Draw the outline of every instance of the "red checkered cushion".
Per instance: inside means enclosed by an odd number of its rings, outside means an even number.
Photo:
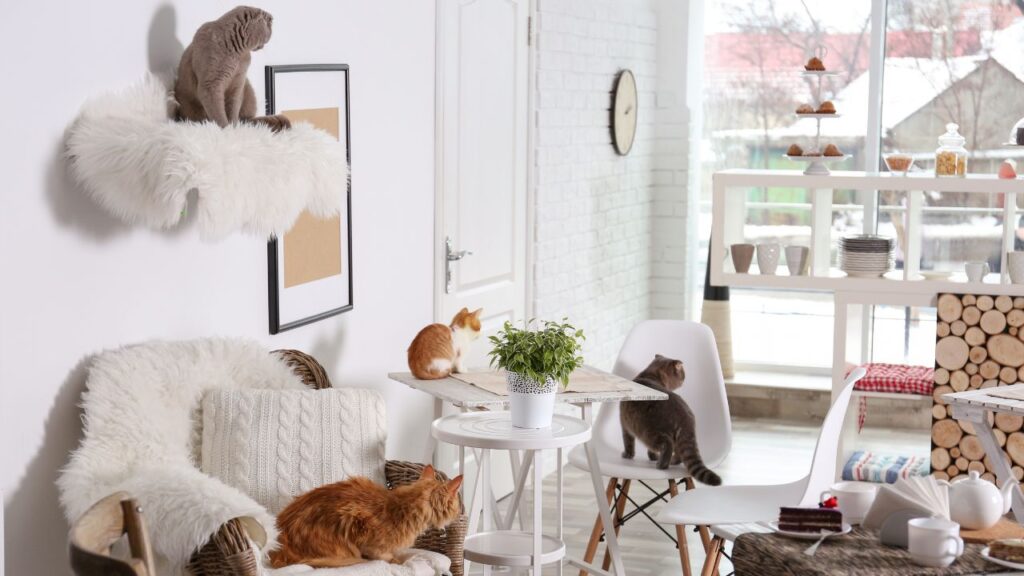
[[[855,389],[864,391],[932,395],[934,380],[934,369],[930,367],[895,364],[872,363],[864,365],[867,374],[855,384]]]

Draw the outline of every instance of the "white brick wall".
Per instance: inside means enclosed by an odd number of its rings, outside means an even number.
[[[677,198],[681,190],[685,193],[685,162],[681,176],[676,168],[659,169],[660,156],[682,154],[686,146],[660,134],[656,124],[658,0],[539,0],[537,25],[536,132],[536,231],[534,313],[539,318],[557,319],[566,316],[589,336],[584,355],[589,363],[610,368],[628,329],[652,315],[652,302],[656,303],[658,313],[669,309],[673,298],[682,298],[684,246],[669,240],[671,226],[661,226],[661,221],[685,218],[685,203]],[[630,68],[637,78],[639,100],[637,141],[628,157],[617,156],[611,143],[609,111],[614,80],[619,70]]]

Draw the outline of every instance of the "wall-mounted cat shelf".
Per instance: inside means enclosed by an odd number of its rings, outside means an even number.
[[[273,133],[264,125],[240,124],[221,128],[212,123],[175,122],[171,116],[173,102],[165,85],[155,76],[147,76],[142,82],[127,89],[97,97],[86,103],[69,130],[66,149],[71,163],[71,173],[96,202],[123,221],[161,230],[175,226],[182,219],[190,190],[197,190],[196,213],[201,237],[214,241],[238,230],[261,236],[284,235],[304,209],[323,219],[334,216],[345,201],[348,187],[348,169],[344,144],[307,124],[297,124],[289,130]]]

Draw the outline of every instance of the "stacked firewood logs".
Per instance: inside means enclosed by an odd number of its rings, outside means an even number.
[[[994,481],[993,466],[968,422],[952,419],[952,409],[940,398],[944,394],[1024,382],[1024,297],[941,294],[937,303],[937,340],[935,350],[936,365],[934,380],[931,468],[934,476],[945,479],[954,479],[977,470],[986,479]],[[1024,477],[1024,417],[1010,414],[998,414],[992,419],[990,413],[990,422],[997,440],[1011,464],[1013,474],[1018,480]]]

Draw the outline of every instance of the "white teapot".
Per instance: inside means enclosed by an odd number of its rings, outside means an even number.
[[[974,530],[985,529],[995,525],[1001,517],[1009,512],[1012,501],[1012,489],[1019,483],[1012,477],[1005,482],[1001,489],[989,481],[981,479],[978,471],[971,471],[968,478],[956,481],[951,484],[945,481],[939,483],[949,486],[949,495],[950,517],[964,528]]]

